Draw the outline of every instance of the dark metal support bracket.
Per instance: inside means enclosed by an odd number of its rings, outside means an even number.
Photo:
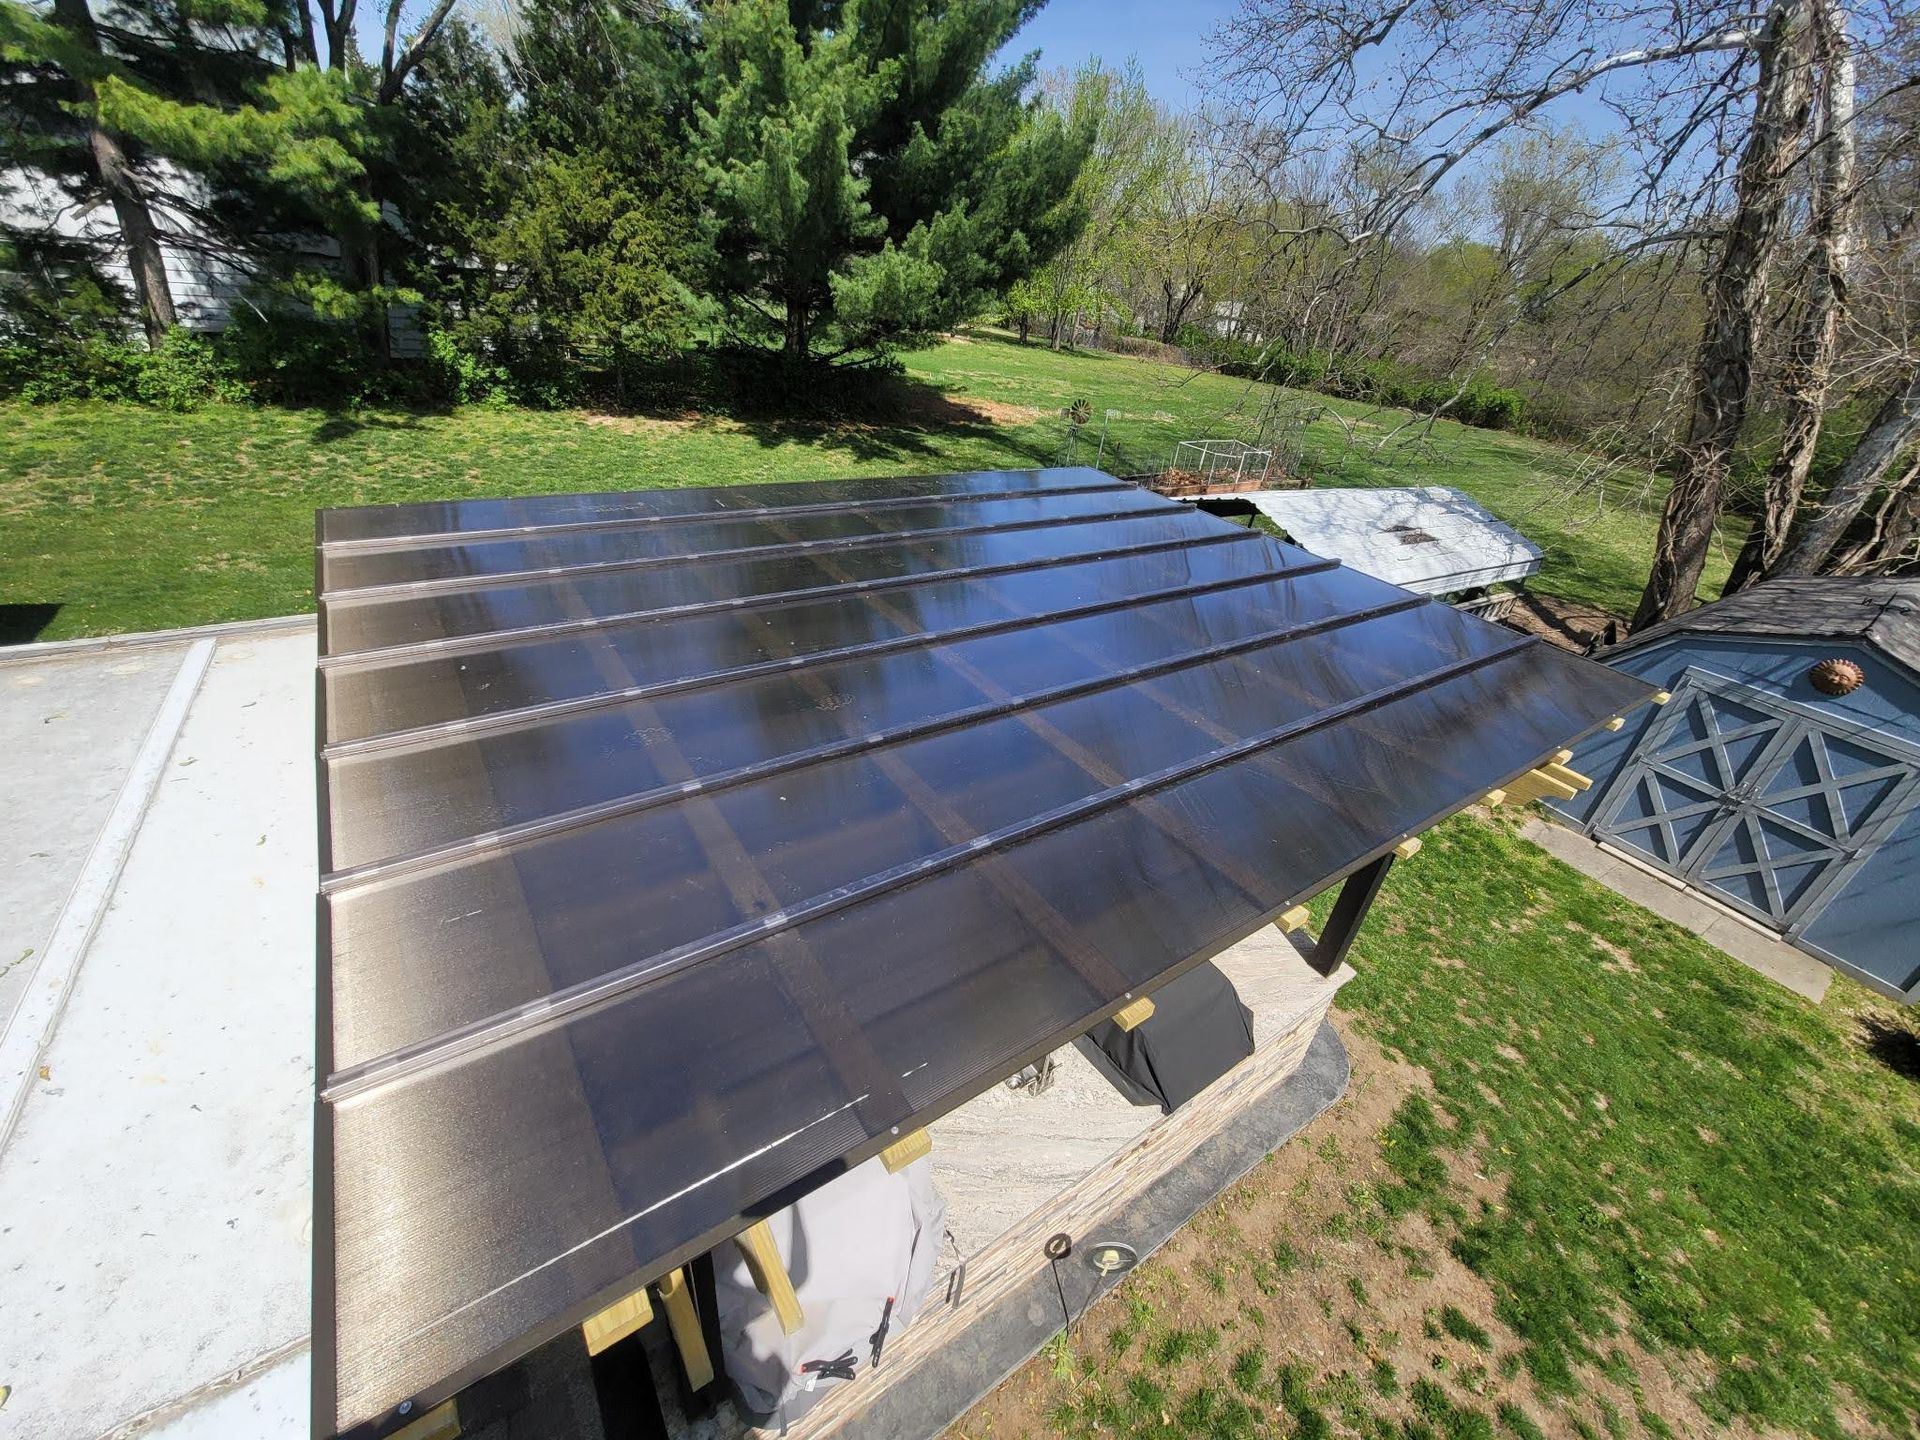
[[[1331,975],[1344,960],[1393,863],[1394,857],[1390,852],[1350,875],[1343,884],[1326,926],[1307,960],[1321,975]]]

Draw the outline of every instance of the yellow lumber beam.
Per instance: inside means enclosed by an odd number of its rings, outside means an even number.
[[[769,1226],[765,1220],[758,1220],[734,1238],[742,1252],[756,1286],[769,1301],[784,1333],[795,1334],[803,1325],[803,1312]]]
[[[449,1399],[421,1415],[393,1433],[387,1440],[453,1440],[461,1434],[456,1401]]]
[[[931,1153],[931,1140],[927,1130],[921,1129],[912,1132],[889,1145],[880,1152],[882,1163],[889,1173],[895,1173]]]
[[[1671,693],[1665,690],[1660,690],[1651,697],[1651,702],[1656,705],[1664,705],[1670,702],[1672,698]]]
[[[1149,998],[1141,997],[1122,1007],[1113,1017],[1121,1029],[1130,1031],[1146,1021],[1154,1014],[1154,1004]]]
[[[1276,919],[1274,925],[1285,933],[1291,933],[1303,928],[1310,921],[1310,912],[1307,906],[1296,906],[1281,913]]]
[[[652,1318],[652,1308],[646,1290],[643,1286],[587,1319],[581,1327],[589,1355],[597,1355],[645,1326]]]
[[[1566,765],[1573,758],[1573,751],[1569,749],[1562,749],[1555,752],[1550,759],[1550,765]]]
[[[1569,768],[1563,763],[1553,763],[1541,768],[1552,778],[1583,792],[1591,788],[1593,783],[1590,777]]]
[[[1398,859],[1410,859],[1422,849],[1422,841],[1417,837],[1410,837],[1395,846],[1392,853]]]
[[[1506,790],[1499,788],[1495,788],[1488,791],[1481,799],[1480,803],[1491,808],[1497,807],[1509,798]]]
[[[1558,779],[1540,769],[1534,769],[1510,784],[1508,788],[1510,796],[1519,803],[1528,803],[1549,796],[1561,799],[1571,799],[1577,792],[1574,786]]]
[[[1603,728],[1610,732],[1617,732],[1623,728],[1626,722],[1623,716],[1614,716],[1607,721]]]
[[[714,1373],[684,1269],[676,1269],[660,1280],[656,1287],[690,1387],[697,1392],[713,1382]]]

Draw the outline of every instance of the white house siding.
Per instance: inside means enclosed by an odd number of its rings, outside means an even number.
[[[206,246],[162,243],[163,258],[179,324],[193,332],[211,334],[224,331],[236,310],[245,305],[251,276],[231,259],[211,253],[212,241],[192,218],[158,205],[154,217],[164,233],[206,239]],[[49,231],[64,238],[90,240],[108,247],[99,269],[132,294],[133,274],[117,238],[118,231],[111,205],[104,200],[84,207],[70,203],[61,187],[43,175],[17,168],[0,171],[0,225],[18,229]],[[426,352],[416,306],[394,306],[389,309],[388,324],[392,353],[399,358],[417,358]],[[339,262],[338,244],[326,236],[308,236],[301,241],[301,261],[319,268],[336,269]]]

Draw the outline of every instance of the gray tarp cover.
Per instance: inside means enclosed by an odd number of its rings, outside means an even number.
[[[321,872],[313,1367],[316,1430],[382,1429],[521,1354],[965,1099],[1648,695],[1643,684],[1088,469],[518,498],[328,511],[318,518]]]
[[[945,1203],[932,1183],[931,1162],[924,1158],[891,1175],[878,1159],[868,1161],[767,1219],[801,1307],[804,1324],[792,1335],[786,1334],[734,1246],[721,1250],[716,1263],[716,1292],[726,1372],[748,1410],[781,1426],[798,1419],[844,1379],[811,1381],[799,1372],[808,1361],[839,1359],[851,1351],[855,1381],[872,1371],[874,1337],[884,1321],[888,1338],[908,1327],[928,1292],[943,1233]]]

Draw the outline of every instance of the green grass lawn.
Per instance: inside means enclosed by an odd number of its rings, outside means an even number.
[[[377,411],[344,413],[220,405],[183,416],[119,405],[0,406],[0,607],[58,607],[37,638],[50,639],[293,613],[311,609],[312,510],[324,506],[504,494],[1014,467],[1096,459],[1100,425],[1108,426],[1104,465],[1120,473],[1158,468],[1182,438],[1253,438],[1265,387],[1145,361],[1021,346],[985,333],[907,357],[908,382],[893,387],[873,419],[849,423],[777,422],[721,416],[612,417],[467,408],[446,415]],[[1574,458],[1553,446],[1442,422],[1428,451],[1391,465],[1348,443],[1342,425],[1323,417],[1306,432],[1307,467],[1320,484],[1442,483],[1462,487],[1535,539],[1547,553],[1538,589],[1617,611],[1630,610],[1644,578],[1654,520],[1645,512],[1562,499]],[[1060,409],[1079,397],[1092,403],[1096,422],[1070,452]],[[1300,395],[1362,425],[1391,425],[1395,418]],[[1706,591],[1716,591],[1726,557],[1715,556]]]
[[[1817,1009],[1566,867],[1513,833],[1511,821],[1462,817],[1435,830],[1419,858],[1396,868],[1354,951],[1358,976],[1339,1000],[1356,1043],[1350,1096],[1201,1218],[1091,1316],[1084,1330],[1014,1379],[964,1428],[964,1434],[1380,1436],[1403,1440],[1509,1435],[1912,1434],[1920,1412],[1920,1049],[1910,1019],[1843,980]]]

